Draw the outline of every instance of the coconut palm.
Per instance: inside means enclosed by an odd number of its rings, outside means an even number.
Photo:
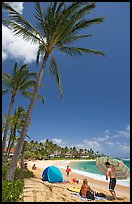
[[[60,95],[62,98],[62,89],[58,67],[55,59],[52,54],[57,50],[63,53],[70,55],[70,56],[88,54],[98,54],[104,56],[103,52],[97,50],[93,50],[86,48],[71,46],[69,45],[73,42],[85,38],[91,37],[91,34],[79,34],[79,32],[93,24],[98,24],[104,22],[104,17],[91,19],[89,20],[86,15],[90,13],[96,6],[95,2],[91,3],[85,2],[73,2],[69,3],[63,2],[50,2],[48,7],[43,13],[39,2],[35,2],[35,15],[37,22],[36,27],[26,20],[23,16],[10,6],[6,3],[2,3],[2,6],[6,11],[8,15],[8,19],[2,21],[11,27],[15,35],[21,36],[26,40],[30,40],[35,43],[39,43],[37,55],[36,59],[38,64],[41,55],[42,57],[42,63],[40,71],[37,78],[36,83],[34,90],[27,113],[24,126],[14,154],[12,162],[8,170],[6,179],[10,181],[13,180],[14,175],[17,163],[26,134],[31,117],[35,102],[43,75],[48,58],[51,58],[49,70],[51,75],[56,77],[58,85],[60,91]]]
[[[3,82],[6,87],[7,88],[3,89],[2,93],[5,94],[10,90],[11,94],[11,99],[7,116],[6,125],[5,123],[5,128],[3,136],[2,146],[2,150],[4,150],[6,141],[7,133],[9,127],[10,119],[11,114],[13,105],[15,100],[15,98],[19,91],[23,96],[25,96],[26,97],[31,95],[31,92],[27,91],[29,88],[33,88],[35,85],[35,79],[37,75],[37,74],[33,72],[29,72],[28,68],[29,68],[27,64],[22,65],[20,69],[18,67],[17,63],[15,63],[13,74],[6,73],[2,74],[2,78]]]
[[[10,121],[11,131],[8,144],[7,150],[4,158],[5,163],[7,159],[10,152],[10,149],[13,147],[15,139],[16,139],[16,133],[17,131],[20,132],[24,122],[26,112],[22,106],[19,106],[15,111],[14,115],[12,116],[10,116]]]

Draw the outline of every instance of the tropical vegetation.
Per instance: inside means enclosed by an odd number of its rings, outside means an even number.
[[[47,139],[43,142],[40,142],[31,140],[30,142],[27,142],[24,154],[24,158],[28,160],[32,160],[55,159],[70,159],[83,159],[81,158],[90,159],[95,159],[95,158],[100,156],[104,156],[104,154],[99,154],[99,152],[94,152],[91,148],[89,149],[77,149],[75,146],[71,147],[66,147],[68,146],[62,147],[60,146]]]
[[[19,137],[12,160],[7,171],[6,180],[9,181],[13,181],[17,165],[22,149],[30,122],[36,98],[37,98],[39,89],[48,59],[50,59],[50,66],[49,68],[51,76],[56,76],[61,98],[62,96],[62,87],[60,79],[60,75],[56,61],[53,55],[57,49],[61,53],[67,54],[71,56],[89,54],[98,54],[104,57],[104,53],[100,51],[81,47],[71,46],[72,43],[82,39],[91,37],[91,34],[79,34],[79,32],[88,27],[94,24],[99,24],[104,21],[104,17],[91,19],[87,19],[86,15],[90,13],[96,6],[96,2],[68,2],[70,3],[62,2],[50,2],[48,8],[43,12],[39,2],[35,2],[35,17],[37,21],[37,26],[33,25],[28,21],[19,13],[14,9],[7,4],[3,2],[2,4],[3,10],[7,11],[8,17],[7,19],[3,19],[3,23],[8,24],[12,29],[15,35],[22,36],[24,40],[32,41],[34,43],[39,43],[36,59],[37,65],[41,57],[42,61],[42,64],[37,77],[35,84],[34,89],[27,112],[25,118],[22,130]],[[73,154],[76,157],[76,150],[74,147]]]
[[[2,161],[4,161],[4,149],[6,145],[7,132],[8,132],[10,122],[10,118],[12,111],[13,105],[15,101],[16,96],[18,93],[19,91],[23,96],[27,96],[26,97],[31,95],[31,92],[29,92],[29,89],[34,87],[35,85],[35,79],[37,75],[37,74],[33,72],[29,72],[29,66],[26,64],[22,65],[19,70],[19,68],[17,63],[15,63],[13,73],[11,74],[7,73],[3,73],[2,76],[2,80],[3,84],[6,88],[5,87],[2,91],[2,94],[5,94],[10,91],[11,93],[11,98],[8,113],[6,121],[5,126],[3,137],[2,146]]]
[[[24,186],[24,179],[20,179],[19,177],[20,173],[20,168],[17,167],[16,170],[14,180],[15,181],[11,182],[5,180],[6,176],[6,174],[8,166],[7,164],[3,164],[2,167],[2,202],[17,202],[21,201],[20,199],[20,195],[22,194]],[[24,173],[24,178],[30,178],[34,176],[32,172],[31,172],[27,169],[25,169],[23,173]]]

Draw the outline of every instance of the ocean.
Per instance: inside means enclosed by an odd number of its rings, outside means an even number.
[[[97,179],[97,180],[101,180],[107,182],[108,184],[108,181],[106,181],[106,178],[104,174],[100,172],[100,171],[96,165],[96,161],[92,161],[89,160],[85,161],[80,161],[72,162],[71,160],[70,164],[69,164],[72,171],[82,175]],[[119,180],[118,178],[117,183],[117,184],[125,186],[130,186],[130,177],[124,180]],[[129,169],[130,169],[130,159],[122,159],[122,160]]]

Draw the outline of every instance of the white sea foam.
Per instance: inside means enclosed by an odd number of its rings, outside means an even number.
[[[108,181],[106,179],[105,175],[101,175],[87,172],[76,169],[72,169],[72,172],[74,172],[78,174],[86,176],[92,178],[96,180],[100,180],[106,182],[108,186]],[[118,180],[117,178],[117,184],[124,186],[130,186],[130,178],[125,179],[127,180]],[[57,166],[63,169],[67,168],[66,167],[66,164],[69,164],[70,162],[71,161],[66,161],[61,163],[59,164],[61,165]]]

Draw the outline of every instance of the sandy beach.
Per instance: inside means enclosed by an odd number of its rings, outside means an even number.
[[[86,176],[79,174],[76,173],[71,170],[71,171],[68,177],[67,178],[66,172],[64,168],[61,168],[62,164],[66,167],[68,163],[69,165],[70,163],[70,159],[69,161],[65,160],[38,160],[36,161],[28,161],[28,169],[33,172],[36,178],[42,183],[42,174],[45,168],[52,165],[58,167],[62,173],[63,177],[64,180],[68,180],[70,182],[66,183],[50,183],[47,181],[43,182],[43,184],[46,191],[47,188],[50,189],[50,193],[46,197],[42,194],[38,195],[43,197],[39,200],[42,200],[42,202],[84,202],[80,199],[81,198],[70,191],[66,189],[69,187],[75,187],[80,188],[83,180]],[[90,187],[97,192],[102,193],[100,192],[105,193],[107,199],[90,201],[84,201],[87,202],[130,202],[130,187],[128,186],[122,186],[117,184],[115,189],[117,196],[118,200],[116,201],[115,201],[111,199],[112,197],[108,189],[108,185],[109,181],[106,182],[93,179],[94,178],[89,178],[87,177]],[[75,178],[80,182],[78,183],[74,183],[71,179]],[[36,170],[32,170],[33,163],[34,165],[35,163],[37,168]],[[72,162],[76,162],[76,160],[71,160]]]

